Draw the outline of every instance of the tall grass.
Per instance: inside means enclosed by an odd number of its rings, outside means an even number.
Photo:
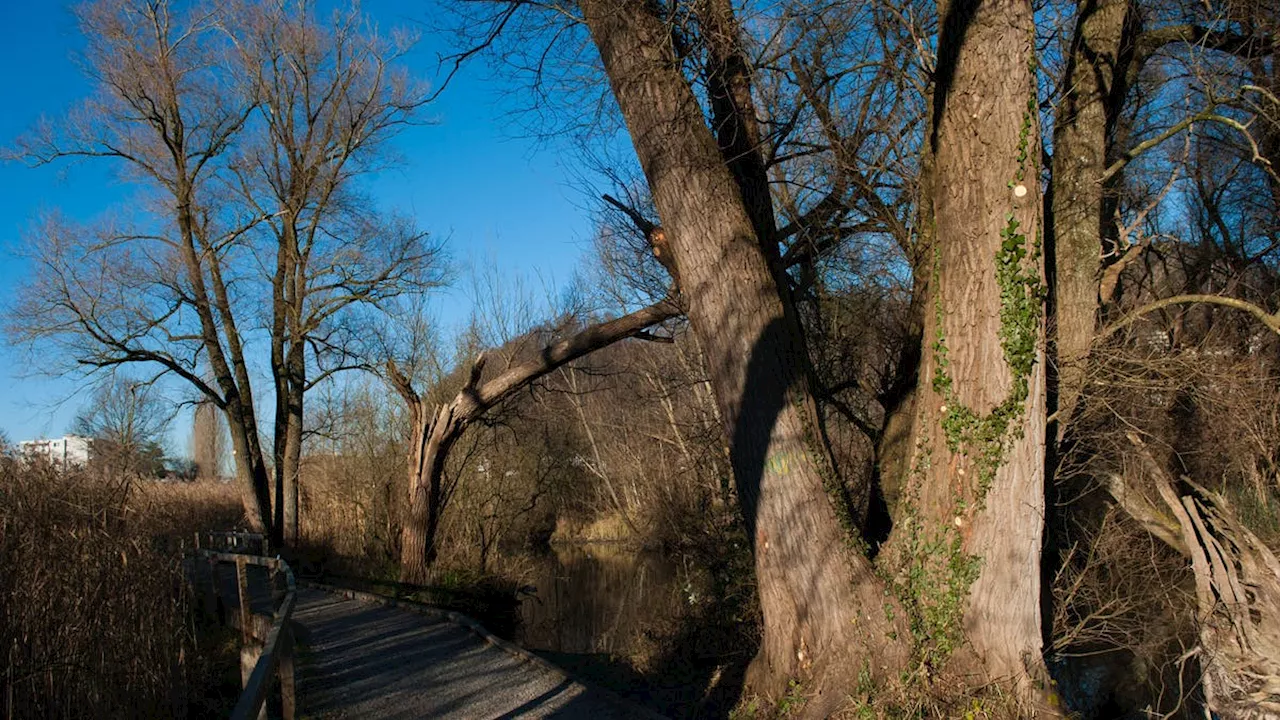
[[[100,477],[81,470],[62,472],[47,465],[28,466],[11,457],[0,455],[0,714],[9,717],[165,717],[197,714],[209,670],[193,618],[182,569],[181,546],[194,530],[233,527],[243,515],[232,489],[226,486],[141,484]]]

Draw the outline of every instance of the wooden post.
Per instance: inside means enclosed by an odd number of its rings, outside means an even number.
[[[244,556],[238,556],[235,561],[239,613],[238,617],[242,636],[240,654],[240,658],[242,681],[242,688],[247,687],[250,677],[259,657],[256,645],[253,641],[253,623],[248,592],[246,560]]]
[[[249,683],[250,678],[261,656],[262,648],[255,642],[242,646],[240,653],[240,657],[242,681],[242,688],[247,688]],[[262,720],[266,720],[265,704],[257,716]]]
[[[240,556],[235,560],[239,607],[239,620],[242,633],[242,644],[247,647],[253,638],[253,629],[250,610],[250,600],[248,590],[246,563],[246,557]]]
[[[295,680],[294,667],[294,644],[295,640],[292,628],[292,621],[286,621],[282,629],[284,636],[281,640],[281,654],[278,671],[282,705],[282,717],[286,720],[294,720],[296,709]]]

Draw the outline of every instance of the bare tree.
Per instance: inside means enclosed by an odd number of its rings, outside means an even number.
[[[251,214],[262,217],[263,265],[271,269],[271,366],[276,398],[274,430],[275,522],[289,544],[297,538],[298,476],[302,447],[305,393],[336,372],[362,363],[357,331],[350,326],[360,305],[377,308],[401,294],[421,292],[442,281],[439,248],[405,218],[381,216],[353,185],[357,178],[388,161],[384,145],[427,102],[427,91],[394,64],[414,38],[400,34],[390,41],[366,31],[366,20],[354,6],[338,13],[328,24],[320,21],[311,2],[292,8],[280,4],[245,4],[229,21],[246,96],[255,98],[259,107],[250,135],[231,165],[235,186]]]
[[[436,551],[436,536],[444,506],[444,466],[450,451],[468,425],[482,417],[488,410],[539,378],[574,360],[618,341],[636,336],[650,327],[680,314],[680,307],[672,298],[664,300],[618,318],[590,325],[566,338],[541,347],[533,359],[513,364],[485,382],[480,382],[487,359],[483,353],[471,364],[463,388],[449,401],[432,408],[411,380],[393,361],[387,364],[387,378],[409,408],[411,423],[408,470],[409,484],[409,514],[404,523],[401,554],[401,580],[408,582],[423,582]]]
[[[423,92],[392,66],[402,47],[377,39],[356,12],[340,13],[330,25],[317,21],[315,5],[104,0],[81,7],[77,14],[88,45],[86,60],[98,93],[57,125],[44,125],[20,142],[15,154],[36,165],[76,157],[106,159],[146,193],[142,211],[124,221],[85,229],[51,218],[33,244],[36,275],[23,292],[22,311],[12,330],[17,339],[51,344],[90,370],[140,362],[182,378],[224,413],[250,525],[292,539],[296,536],[296,478],[301,449],[304,393],[333,372],[359,364],[358,337],[350,325],[358,308],[375,308],[400,293],[418,291],[439,280],[436,248],[404,220],[377,216],[353,184],[384,157],[385,143],[424,101]],[[265,307],[276,405],[273,449],[277,499],[274,518],[247,347]]]
[[[223,69],[224,38],[208,8],[120,0],[81,6],[77,18],[88,43],[85,62],[97,80],[98,93],[56,125],[44,125],[20,142],[17,153],[36,165],[76,157],[103,158],[150,192],[144,206],[150,216],[132,224],[80,228],[53,217],[33,243],[34,276],[21,295],[21,311],[12,329],[18,340],[45,341],[61,349],[83,367],[103,369],[143,362],[185,379],[226,413],[247,519],[257,531],[270,528],[270,498],[239,314],[236,310],[245,250],[244,237],[258,222],[224,211],[216,178],[229,147],[243,129],[253,109],[252,101],[229,88]]]
[[[112,376],[95,390],[87,405],[71,424],[73,432],[93,439],[93,460],[113,472],[154,478],[163,472],[165,435],[173,415],[173,408],[152,385],[121,376]]]

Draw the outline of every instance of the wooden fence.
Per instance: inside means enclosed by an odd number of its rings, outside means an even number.
[[[296,603],[295,578],[287,563],[281,559],[265,556],[269,544],[263,536],[250,533],[197,533],[192,579],[202,595],[205,613],[238,626],[242,634],[241,663],[243,691],[231,715],[234,720],[266,717],[267,700],[273,688],[279,686],[281,715],[287,720],[294,720],[296,709],[294,666],[294,638],[290,622]],[[250,568],[264,568],[266,583],[256,583],[267,590],[255,597],[250,586]],[[223,567],[234,566],[234,583],[224,583]],[[270,602],[264,613],[261,605],[265,602]]]

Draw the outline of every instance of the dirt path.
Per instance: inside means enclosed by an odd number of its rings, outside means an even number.
[[[304,717],[341,718],[537,718],[544,717],[605,719],[618,718],[653,718],[653,714],[626,704],[611,694],[580,684],[550,664],[494,638],[462,618],[443,613],[421,612],[353,599],[312,588],[301,588],[295,613],[299,636],[309,648],[301,668],[300,711]]]

